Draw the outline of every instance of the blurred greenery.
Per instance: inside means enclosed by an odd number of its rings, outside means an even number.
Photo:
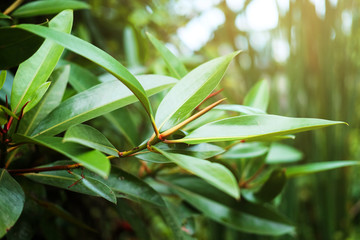
[[[243,50],[229,70],[221,86],[225,90],[221,93],[228,98],[229,102],[241,104],[247,91],[259,80],[264,78],[270,81],[271,91],[269,112],[292,117],[313,117],[349,122],[350,127],[336,127],[313,132],[299,134],[294,141],[288,141],[304,153],[303,162],[313,162],[337,160],[360,160],[360,154],[360,110],[359,106],[360,76],[360,2],[356,0],[304,0],[300,1],[286,0],[270,0],[276,5],[277,26],[262,30],[252,29],[247,25],[248,15],[256,2],[265,2],[260,0],[239,0],[236,8],[232,3],[237,1],[175,0],[88,0],[92,10],[83,10],[75,12],[75,17],[73,34],[99,47],[112,55],[135,73],[167,73],[166,66],[154,48],[150,44],[145,34],[147,30],[161,40],[182,59],[188,69],[206,60],[238,50]],[[288,180],[284,193],[274,201],[281,210],[297,227],[297,236],[271,237],[256,236],[240,233],[199,217],[195,217],[196,223],[188,223],[188,229],[197,228],[198,239],[292,239],[323,240],[360,239],[360,205],[359,168],[354,167]],[[104,206],[101,212],[102,202],[90,197],[88,201],[77,201],[77,195],[70,192],[71,198],[65,198],[63,191],[55,191],[51,197],[54,201],[91,226],[100,225],[97,229],[102,229],[104,239],[112,239],[119,234],[125,239],[134,239],[135,233],[125,225],[136,213],[143,218],[137,222],[139,228],[157,222],[158,224],[149,228],[149,235],[162,239],[170,239],[171,235],[166,227],[166,222],[158,216],[159,209],[149,208],[138,208],[135,203],[125,200],[121,200],[129,206],[119,208]],[[199,34],[190,36],[192,42],[198,42],[198,48],[192,48],[184,42],[182,32],[197,19],[203,24],[200,20],[210,10],[220,12],[218,24],[212,27],[208,36],[199,30]],[[94,238],[90,232],[67,225],[64,237]],[[66,57],[98,74],[102,72],[91,63],[78,56],[65,52]],[[47,221],[55,220],[53,215],[49,214],[39,227],[44,235],[52,235],[52,230],[46,229]],[[27,22],[44,23],[47,16],[20,19],[18,23]],[[32,189],[32,184],[28,184],[35,197],[44,193],[42,188]],[[1,1],[0,8],[3,12],[13,1]],[[77,203],[81,203],[83,208],[90,209],[85,217],[77,207]],[[106,128],[103,132],[110,140],[114,137],[110,128]],[[139,106],[135,105],[126,108],[135,115],[143,113],[133,111]],[[7,19],[0,19],[0,25],[5,26],[9,23]],[[117,211],[121,212],[122,221],[115,217]],[[62,219],[57,219],[58,227],[65,224]],[[94,201],[100,208],[92,208]],[[53,235],[51,239],[63,239]],[[31,199],[25,206],[33,204]]]

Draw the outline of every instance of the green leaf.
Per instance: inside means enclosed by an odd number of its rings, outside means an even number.
[[[42,84],[41,84],[39,88],[35,91],[29,101],[29,102],[24,109],[24,113],[25,113],[34,107],[42,98],[43,97],[50,86],[51,82],[46,82]]]
[[[11,19],[11,17],[2,13],[0,13],[0,19]]]
[[[124,29],[123,37],[124,41],[124,49],[127,62],[127,66],[131,67],[135,67],[140,65],[139,53],[139,49],[136,36],[135,30],[130,26],[126,26]]]
[[[128,109],[124,107],[115,110],[102,116],[110,123],[112,127],[125,137],[130,144],[134,147],[139,143],[139,131],[138,127],[133,120],[133,115],[134,113],[128,110]]]
[[[6,107],[2,105],[0,105],[0,125],[3,125],[7,123],[8,121],[8,116],[10,116],[14,118],[14,119],[18,119],[18,118],[11,110]]]
[[[107,119],[106,120],[128,140],[131,145],[135,147],[138,142],[138,135],[136,127],[131,117],[131,113],[125,108],[121,108],[113,111],[102,116]],[[85,68],[73,63],[63,60],[59,62],[61,65],[66,64],[70,64],[71,68],[69,82],[74,89],[78,92],[81,92],[101,83],[101,81],[95,75]]]
[[[6,78],[7,71],[1,71],[0,76],[0,90],[2,88],[5,82]]]
[[[70,174],[67,170],[55,171],[49,171],[38,173],[28,173],[23,175],[34,181],[44,184],[53,186],[71,191],[89,195],[103,198],[115,204],[116,204],[116,197],[114,193],[110,188],[100,181],[92,177],[91,174],[85,174],[83,179],[81,175],[81,170],[77,171],[73,169]],[[59,166],[58,161],[57,163],[41,166],[42,167]]]
[[[2,105],[0,105],[0,110],[7,114],[7,115],[11,116],[16,119],[18,119],[18,117],[12,112],[11,111],[11,110],[6,107]]]
[[[286,168],[286,174],[288,178],[293,177],[315,173],[323,171],[326,171],[335,169],[345,167],[360,165],[360,161],[331,161],[327,162],[321,162],[305,164],[297,166],[293,166]]]
[[[274,115],[247,115],[245,116],[233,117],[209,123],[195,130],[184,138],[172,141],[177,142],[182,142],[190,144],[195,144],[205,142],[217,142],[221,141],[244,140],[258,141],[267,139],[271,137],[297,133],[338,124],[347,124],[343,122],[311,118],[293,118]]]
[[[22,211],[24,205],[25,199],[24,193],[21,187],[11,176],[5,169],[1,169],[0,172],[0,231],[0,238],[4,236],[17,221]]]
[[[146,34],[153,45],[161,55],[167,66],[169,70],[171,75],[178,79],[182,78],[187,74],[187,70],[183,63],[179,60],[179,58],[174,55],[162,42],[157,39],[151,34],[147,32]]]
[[[192,121],[183,128],[184,131],[190,131],[195,129],[201,127],[201,126],[214,121],[222,119],[226,117],[226,113],[224,111],[220,110],[213,109],[208,112],[200,117]]]
[[[231,172],[224,166],[218,163],[212,162],[205,160],[185,155],[179,154],[169,153],[159,149],[160,148],[152,147],[173,162],[183,168],[189,171],[198,176],[219,189],[224,192],[237,199],[241,198],[240,197],[240,191],[236,179]]]
[[[15,27],[17,27],[33,33],[40,36],[54,41],[72,51],[88,59],[93,62],[102,67],[117,78],[119,80],[132,91],[142,104],[152,120],[152,111],[151,106],[144,89],[137,79],[119,62],[111,56],[102,50],[89,43],[69,34],[64,33],[48,28],[41,26],[29,24],[22,24]]]
[[[8,69],[16,66],[23,62],[34,54],[39,48],[44,41],[41,37],[36,36],[21,29],[17,29],[12,27],[2,27],[0,30],[0,69]]]
[[[11,96],[11,106],[13,112],[18,112],[26,102],[31,101],[30,108],[28,105],[25,110],[30,111],[31,107],[36,105],[39,99],[35,97],[40,86],[46,82],[56,65],[64,49],[63,47],[50,40],[45,40],[43,44],[37,52],[30,58],[19,66],[14,79]],[[49,22],[49,27],[56,30],[69,33],[72,27],[73,19],[72,11],[64,11],[60,13]]]
[[[62,66],[66,65],[70,65],[69,83],[77,92],[81,92],[90,88],[100,83],[101,83],[97,77],[91,72],[87,69],[79,65],[66,60],[60,59],[59,63],[57,64]]]
[[[54,71],[50,77],[51,83],[52,83],[49,89],[46,93],[42,99],[37,105],[37,106],[32,109],[28,112],[24,116],[20,123],[19,132],[25,135],[29,135],[33,131],[37,124],[42,120],[55,108],[59,105],[63,97],[67,84],[69,78],[70,66],[64,66]]]
[[[71,9],[75,10],[82,9],[88,9],[91,7],[86,3],[78,1],[62,0],[54,0],[52,1],[42,0],[40,1],[30,2],[26,4],[23,5],[17,9],[11,14],[13,17],[20,18],[37,16],[55,14],[67,9]]]
[[[255,191],[249,192],[249,194],[245,194],[245,197],[250,200],[254,200],[258,202],[269,202],[273,200],[276,196],[280,194],[285,185],[286,181],[286,178],[285,169],[274,169],[264,183],[259,189]]]
[[[205,159],[213,157],[224,152],[224,149],[218,146],[206,143],[195,145],[185,147],[183,146],[176,146],[171,148],[166,144],[160,144],[162,143],[156,145],[160,148],[160,149],[170,153],[179,153],[203,159]],[[151,152],[147,152],[149,153],[145,153],[137,155],[135,156],[138,158],[145,161],[159,163],[168,163],[172,161],[160,154]]]
[[[267,108],[269,103],[270,94],[270,90],[268,82],[266,80],[262,80],[255,84],[255,86],[251,88],[251,89],[245,97],[244,100],[244,105],[259,109],[265,112]]]
[[[269,149],[267,145],[263,143],[257,142],[250,142],[248,143],[241,143],[237,144],[220,156],[221,159],[245,159],[258,157],[264,155],[268,152]]]
[[[209,218],[224,225],[243,232],[252,233],[262,235],[269,235],[276,236],[294,232],[294,227],[281,215],[272,209],[259,204],[253,204],[243,199],[240,202],[231,198],[209,185],[199,179],[189,178],[188,181],[175,182],[176,186],[172,187],[178,195]]]
[[[303,157],[303,156],[302,152],[301,152],[295,148],[284,144],[278,143],[272,143],[268,154],[266,158],[266,163],[270,164],[289,163],[300,161]]]
[[[191,112],[211,93],[221,80],[227,68],[231,61],[239,52],[235,52],[228,55],[214,59],[201,65],[193,70],[184,77],[169,91],[160,104],[156,112],[155,121],[159,129],[166,130],[176,125],[186,119]]]
[[[124,106],[128,105],[137,101],[137,98],[122,84],[118,81],[109,81],[97,85],[70,98],[63,102],[48,115],[37,127],[31,135],[41,135],[39,134],[53,135],[57,134],[69,128],[70,126],[78,124],[114,110]],[[170,77],[150,75],[137,76],[149,96],[159,92],[173,85],[176,80]],[[153,80],[157,78],[157,82]]]
[[[96,150],[90,150],[78,144],[69,142],[63,143],[62,138],[58,137],[49,137],[43,136],[32,138],[22,135],[16,134],[14,138],[14,142],[25,142],[37,144],[42,145],[46,147],[54,150],[66,156],[72,160],[83,165],[86,168],[104,177],[108,177],[110,170],[110,163],[106,156]]]
[[[125,197],[129,198],[133,200],[139,200],[144,201],[151,204],[162,207],[165,206],[163,200],[159,194],[151,187],[147,183],[128,173],[120,169],[116,168],[112,168],[110,175],[107,179],[100,179],[116,193],[117,197]]]
[[[265,111],[262,110],[257,108],[241,105],[233,104],[221,104],[217,106],[213,109],[225,110],[228,111],[232,111],[247,115],[262,114],[266,114]]]
[[[73,126],[69,128],[66,132],[64,136],[63,142],[73,142],[95,149],[113,156],[117,156],[118,155],[118,151],[116,149],[102,133],[96,129],[88,125],[78,124],[80,125]]]

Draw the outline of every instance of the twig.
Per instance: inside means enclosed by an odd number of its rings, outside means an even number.
[[[19,169],[13,169],[7,170],[10,174],[23,175],[21,174],[32,173],[36,173],[48,171],[49,171],[68,170],[77,168],[82,167],[82,165],[78,163],[74,164],[60,166],[46,167],[41,168],[37,168]]]
[[[17,0],[9,6],[3,13],[3,14],[7,15],[16,9],[23,1],[24,0]]]
[[[239,186],[244,188],[248,187],[249,183],[256,179],[262,172],[265,166],[265,164],[263,164],[257,171],[256,173],[247,180],[243,182],[241,182],[240,181]]]
[[[218,94],[224,90],[222,89],[219,90],[208,95],[195,109],[195,110],[199,110],[199,108],[205,101],[214,96]]]

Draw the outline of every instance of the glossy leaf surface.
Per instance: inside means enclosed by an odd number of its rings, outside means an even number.
[[[65,48],[50,40],[45,40],[43,44],[37,52],[30,58],[19,66],[14,79],[11,97],[11,103],[12,111],[19,112],[22,107],[26,102],[30,101],[31,105],[25,108],[25,112],[30,110],[31,106],[34,107],[40,99],[35,97],[40,86],[46,82],[56,65],[64,49]],[[49,29],[68,33],[71,31],[73,20],[73,16],[72,11],[63,11],[55,17],[49,22]]]
[[[237,181],[231,172],[224,166],[218,163],[212,162],[205,160],[189,156],[180,154],[169,153],[154,147],[155,149],[167,158],[182,168],[183,168],[198,176],[222,191],[237,199],[241,198],[240,197],[240,192]]]
[[[179,79],[183,78],[187,73],[187,70],[183,63],[179,60],[179,58],[174,55],[162,42],[155,38],[152,34],[148,33],[146,34],[153,45],[161,55],[167,66],[171,75],[176,78]]]
[[[174,183],[182,187],[174,187],[175,192],[182,198],[205,215],[213,220],[237,230],[245,232],[263,235],[271,235],[276,236],[294,232],[294,227],[282,216],[271,208],[268,208],[259,204],[252,204],[243,199],[240,202],[230,198],[226,195],[209,185],[196,179],[189,179],[189,181],[176,181]]]
[[[54,41],[72,51],[88,59],[93,62],[102,67],[117,78],[119,80],[128,88],[132,91],[142,104],[150,117],[152,115],[152,111],[151,106],[144,89],[137,79],[119,62],[111,56],[102,50],[89,43],[69,34],[63,33],[46,27],[28,24],[22,24],[17,26],[17,27],[33,33],[40,36]]]
[[[49,185],[76,192],[93,196],[101,197],[111,202],[116,204],[116,197],[114,193],[110,188],[100,181],[94,178],[90,175],[85,173],[83,179],[81,175],[81,170],[77,170],[73,169],[71,174],[65,170],[57,171],[50,171],[38,173],[28,173],[23,175],[34,181],[44,184]],[[59,164],[55,163],[56,164],[45,165],[40,167],[56,166]]]
[[[86,168],[104,177],[107,177],[110,171],[110,163],[106,156],[96,150],[91,150],[82,146],[78,144],[69,142],[63,143],[62,138],[58,137],[50,137],[42,136],[35,138],[33,138],[17,134],[14,139],[15,142],[25,142],[39,144],[56,151],[68,157],[72,160],[83,165]]]
[[[80,92],[90,88],[100,83],[101,83],[98,79],[96,75],[95,75],[87,69],[79,65],[72,62],[61,59],[60,60],[58,64],[59,65],[63,66],[68,65],[70,66],[69,83],[77,92]]]
[[[288,178],[293,177],[315,173],[325,171],[331,170],[339,168],[353,166],[360,165],[360,161],[331,161],[327,162],[324,162],[310,163],[297,166],[294,166],[286,168],[286,174]]]
[[[293,118],[274,115],[246,115],[248,116],[233,117],[213,122],[205,125],[195,130],[184,138],[177,140],[173,142],[184,142],[190,144],[195,144],[205,142],[213,142],[239,140],[265,140],[271,137],[297,133],[338,124],[345,124],[344,122],[310,118]]]
[[[63,102],[48,115],[48,117],[43,120],[34,131],[31,135],[41,135],[39,134],[53,135],[57,134],[67,129],[71,126],[81,123],[137,101],[137,99],[130,90],[118,81],[116,80],[99,84],[70,98]],[[173,86],[176,80],[170,77],[151,75],[145,75],[137,77],[146,90],[149,96],[159,92],[169,87]],[[157,82],[153,80],[157,78]]]
[[[135,147],[137,141],[138,135],[136,131],[136,128],[132,120],[131,115],[126,108],[121,108],[113,111],[104,115],[103,115],[110,124],[124,136],[128,140],[131,145]],[[101,83],[98,77],[91,72],[85,68],[74,63],[63,60],[59,64],[70,64],[71,68],[69,82],[71,85],[77,92],[81,92]]]
[[[68,129],[65,134],[63,140],[63,142],[74,142],[85,146],[91,148],[95,149],[113,156],[117,156],[118,155],[118,151],[116,149],[102,133],[96,129],[88,125],[78,124],[80,125],[73,126]]]
[[[25,199],[25,195],[21,187],[11,176],[5,169],[0,169],[0,238],[4,236],[10,229],[15,223],[19,217],[22,211]]]
[[[88,3],[78,1],[62,0],[55,0],[51,1],[41,0],[40,1],[30,2],[21,6],[14,11],[11,15],[14,17],[18,18],[38,16],[43,15],[55,14],[67,9],[71,9],[75,10],[80,9],[87,9],[91,7],[87,4]]]
[[[192,156],[198,158],[205,159],[213,157],[224,152],[224,149],[218,146],[211,144],[205,143],[201,143],[203,144],[194,145],[186,147],[182,146],[168,147],[168,145],[164,144],[157,144],[156,146],[160,148],[160,149],[170,153],[180,153],[186,155]],[[145,161],[160,163],[167,163],[172,161],[160,154],[151,152],[147,152],[149,153],[145,153],[137,155],[135,156],[138,158]]]
[[[107,179],[100,179],[116,193],[117,197],[127,197],[134,200],[139,200],[144,201],[150,203],[154,205],[164,207],[164,202],[160,195],[151,187],[147,183],[128,173],[118,168],[112,168],[110,175]]]
[[[24,117],[21,121],[19,132],[25,135],[29,135],[34,129],[38,123],[42,120],[55,108],[60,104],[64,94],[67,84],[69,77],[70,70],[70,66],[64,66],[54,71],[50,78],[52,83],[49,89],[45,95],[42,99],[37,105],[37,106],[32,109],[24,115]]]
[[[239,52],[235,52],[228,55],[214,59],[201,65],[190,72],[184,77],[169,91],[160,104],[157,110],[155,120],[157,126],[163,130],[166,130],[185,120],[190,113],[211,93],[221,80],[227,68],[231,61]]]
[[[303,157],[303,156],[302,152],[301,152],[295,148],[284,144],[274,142],[271,146],[268,154],[266,158],[266,163],[270,164],[289,163],[300,161]]]
[[[255,142],[251,142],[247,143],[241,143],[237,144],[221,155],[221,159],[242,159],[253,158],[258,157],[264,155],[268,152],[269,149],[267,145],[263,143]]]
[[[236,112],[247,115],[262,114],[266,114],[265,111],[262,110],[254,107],[247,106],[234,104],[220,104],[213,109],[216,109],[223,110]]]

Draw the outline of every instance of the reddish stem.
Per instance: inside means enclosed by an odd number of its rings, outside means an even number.
[[[223,88],[219,90],[208,95],[195,109],[195,110],[199,110],[199,108],[205,101],[214,96],[215,96],[224,90]]]
[[[48,171],[49,171],[68,170],[76,168],[82,167],[82,165],[78,163],[74,164],[60,166],[46,167],[41,168],[37,168],[19,169],[13,169],[7,170],[10,174],[23,175],[21,174],[32,173],[36,173]]]

